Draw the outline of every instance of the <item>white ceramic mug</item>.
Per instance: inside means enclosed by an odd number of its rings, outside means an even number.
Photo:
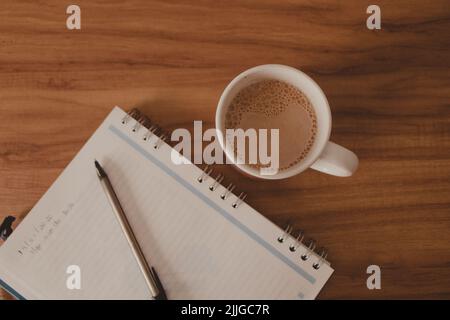
[[[225,116],[230,103],[240,90],[252,84],[263,80],[272,79],[282,81],[292,85],[304,93],[310,101],[315,111],[317,122],[317,130],[315,139],[312,147],[306,157],[297,164],[286,170],[281,170],[273,175],[261,175],[260,170],[254,167],[244,164],[234,163],[238,168],[248,175],[264,179],[281,179],[290,177],[310,168],[332,175],[344,177],[351,176],[356,170],[359,162],[357,156],[351,151],[330,141],[329,140],[332,122],[330,108],[326,96],[316,82],[307,75],[299,70],[285,65],[269,64],[254,67],[243,72],[233,79],[224,90],[220,98],[217,109],[215,121],[218,140],[229,161],[233,162],[234,156],[234,151],[224,143],[224,138],[222,134],[225,132]]]

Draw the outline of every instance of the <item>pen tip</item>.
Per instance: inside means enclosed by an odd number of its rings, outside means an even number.
[[[95,160],[95,166],[97,170],[97,173],[99,177],[105,177],[106,175],[105,171],[103,169],[97,160]]]

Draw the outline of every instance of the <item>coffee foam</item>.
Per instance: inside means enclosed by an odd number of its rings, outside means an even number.
[[[271,129],[275,123],[280,124],[281,119],[286,118],[286,123],[279,126],[280,132],[280,166],[279,170],[286,170],[300,162],[306,157],[312,147],[317,131],[317,119],[313,108],[309,100],[304,93],[293,86],[284,82],[276,80],[264,80],[250,85],[241,90],[233,99],[226,113],[225,120],[225,127],[233,129],[241,128],[245,130],[251,127],[258,129],[264,128]],[[250,165],[258,168],[263,166],[260,164]],[[284,140],[291,145],[282,146]],[[284,154],[288,159],[283,159]]]

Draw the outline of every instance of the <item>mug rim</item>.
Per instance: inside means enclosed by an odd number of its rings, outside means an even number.
[[[328,101],[323,91],[315,81],[305,73],[298,69],[286,65],[276,64],[265,64],[250,68],[240,73],[230,81],[221,94],[216,110],[215,118],[216,134],[220,145],[228,160],[240,170],[249,175],[258,178],[268,180],[273,180],[282,179],[294,176],[308,169],[320,156],[329,140],[331,132],[331,112]],[[224,141],[224,135],[225,129],[222,125],[224,114],[229,104],[225,106],[225,100],[229,95],[231,90],[246,77],[259,71],[276,69],[288,72],[294,73],[307,81],[314,88],[323,104],[321,116],[326,123],[320,128],[322,137],[321,139],[315,139],[312,149],[305,158],[297,164],[288,169],[280,171],[273,175],[261,175],[259,170],[252,168],[246,164],[239,164],[233,161],[234,155],[228,152],[232,152],[226,148]],[[299,88],[298,82],[294,81],[289,82],[285,81],[299,89],[311,100],[309,95],[311,90],[303,90]],[[317,106],[311,103],[316,113],[317,115]],[[315,153],[312,155],[313,149]]]

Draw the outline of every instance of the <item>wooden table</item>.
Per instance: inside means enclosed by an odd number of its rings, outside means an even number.
[[[226,84],[238,73],[252,66],[268,63],[281,63],[302,69],[314,78],[327,94],[333,113],[332,140],[355,151],[360,159],[360,168],[352,178],[337,178],[309,170],[297,177],[275,182],[258,182],[244,177],[230,166],[217,168],[248,193],[248,202],[281,227],[289,221],[330,250],[329,257],[336,272],[318,297],[322,299],[423,298],[450,299],[450,67],[449,50],[450,8],[446,0],[422,1],[376,1],[382,12],[382,30],[370,31],[366,27],[368,1],[288,1],[268,0],[246,1],[76,1],[81,8],[82,30],[66,30],[66,3],[59,1],[26,1],[3,0],[0,5],[0,219],[12,214],[22,219],[80,148],[115,104],[125,107],[139,106],[168,130],[180,127],[193,128],[193,120],[202,120],[212,128],[217,101]],[[368,290],[366,268],[373,263],[381,267],[382,290]]]

